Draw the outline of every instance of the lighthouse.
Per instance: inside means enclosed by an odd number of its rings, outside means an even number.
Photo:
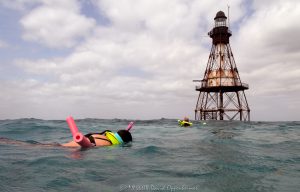
[[[203,79],[194,81],[199,83],[196,87],[196,91],[199,91],[199,94],[195,110],[195,120],[231,120],[250,121],[250,109],[244,91],[249,89],[248,84],[242,83],[229,42],[229,39],[232,34],[227,25],[227,18],[223,12],[219,11],[214,18],[215,24],[213,29],[208,34],[212,41],[212,45]]]

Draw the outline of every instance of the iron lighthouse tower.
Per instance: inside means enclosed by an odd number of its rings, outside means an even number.
[[[238,71],[229,42],[229,39],[232,34],[227,25],[227,18],[223,12],[219,11],[214,18],[215,22],[215,26],[208,34],[212,40],[212,45],[203,80],[194,80],[200,82],[200,85],[196,86],[196,91],[200,91],[198,98],[195,111],[195,120],[207,120],[211,119],[218,120],[231,120],[250,121],[250,111],[244,90],[248,90],[249,86],[241,81]]]

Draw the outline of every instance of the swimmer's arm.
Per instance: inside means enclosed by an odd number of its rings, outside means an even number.
[[[64,147],[79,147],[81,146],[77,143],[73,141],[70,141],[70,142],[62,144],[60,144]]]
[[[105,139],[108,139],[104,136],[96,134],[91,135],[95,138],[96,146],[109,146],[112,144]],[[61,146],[66,147],[82,147],[79,144],[73,141],[70,141],[70,142],[62,144],[61,145]]]

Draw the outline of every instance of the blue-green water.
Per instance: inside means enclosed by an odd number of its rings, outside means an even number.
[[[221,122],[217,121],[195,122],[192,127],[184,128],[177,126],[177,120],[166,119],[146,121],[136,121],[132,133],[134,140],[130,146],[101,147],[84,150],[42,144],[64,143],[72,139],[66,121],[51,121],[32,119],[20,119],[16,120],[0,120],[0,192],[27,191],[81,191],[85,192],[102,191],[171,191],[236,192],[266,191],[291,192],[300,191],[300,122]],[[125,128],[130,121],[115,119],[111,120],[85,119],[76,121],[79,128],[83,133],[96,132],[108,129],[115,131],[121,128]]]

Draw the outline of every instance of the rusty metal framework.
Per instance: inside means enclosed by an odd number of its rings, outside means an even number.
[[[200,91],[195,110],[195,120],[207,120],[211,119],[218,120],[231,120],[250,121],[250,109],[244,91],[249,88],[248,84],[242,83],[238,72],[231,48],[229,42],[229,37],[231,36],[231,32],[228,28],[226,22],[227,16],[220,10],[215,17],[215,27],[207,34],[213,39],[212,44],[213,43],[206,68],[203,79],[199,81],[195,80],[195,81],[200,82],[200,86],[196,86],[196,91]]]

